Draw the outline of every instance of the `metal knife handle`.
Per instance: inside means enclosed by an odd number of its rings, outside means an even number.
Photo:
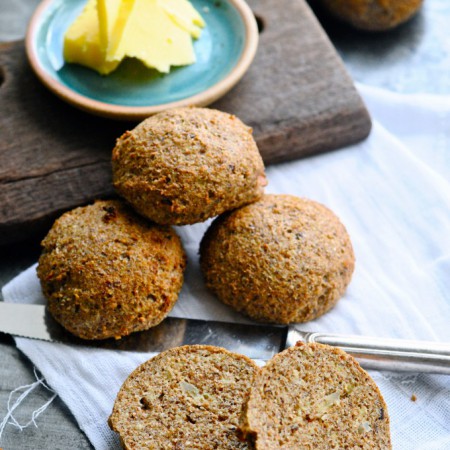
[[[442,374],[450,375],[450,343],[442,343],[422,341],[401,340],[352,335],[344,335],[315,332],[307,332],[300,330],[297,325],[290,325],[288,332],[286,347],[294,346],[299,340],[306,343],[315,342],[338,347],[350,354],[366,369]]]

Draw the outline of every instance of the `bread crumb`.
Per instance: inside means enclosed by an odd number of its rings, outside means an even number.
[[[415,402],[417,399],[416,395],[414,394],[412,394],[411,399],[411,401]]]

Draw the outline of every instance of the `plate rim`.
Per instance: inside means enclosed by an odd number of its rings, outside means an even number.
[[[209,105],[224,95],[236,85],[249,68],[256,54],[259,38],[259,33],[256,19],[249,5],[243,0],[226,0],[232,5],[242,18],[245,31],[245,37],[244,46],[240,58],[228,74],[212,86],[194,95],[175,101],[148,106],[133,106],[117,105],[90,98],[79,93],[55,79],[43,67],[37,54],[34,50],[34,44],[41,18],[46,11],[56,0],[44,0],[38,6],[32,16],[27,29],[25,41],[25,48],[27,57],[32,69],[43,84],[61,99],[75,107],[89,113],[99,116],[122,120],[141,120],[153,114],[178,107],[196,106],[201,107]]]

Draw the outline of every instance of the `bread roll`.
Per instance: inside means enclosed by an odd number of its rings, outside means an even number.
[[[58,322],[70,332],[83,339],[119,338],[133,332],[147,329],[160,323],[168,314],[177,300],[182,285],[186,259],[180,239],[170,227],[157,225],[146,221],[129,208],[122,200],[99,201],[89,206],[77,208],[64,214],[56,221],[42,243],[43,250],[39,260],[37,271],[44,295],[47,299],[49,311]]]
[[[326,10],[343,21],[348,23],[357,28],[370,31],[384,31],[394,28],[410,19],[421,7],[423,0],[320,0]]]
[[[252,135],[252,130],[231,114],[207,108],[180,108],[160,113],[150,117],[136,127],[119,138],[113,152],[112,164],[114,185],[119,194],[125,198],[139,213],[157,223],[164,224],[182,225],[197,223],[261,198],[266,181],[263,162]]]
[[[332,308],[343,294],[350,281],[354,267],[354,255],[349,236],[344,226],[332,211],[317,202],[289,195],[265,195],[261,200],[221,216],[214,221],[203,238],[200,248],[200,261],[207,287],[224,303],[258,321],[281,323],[304,322],[314,319]]]

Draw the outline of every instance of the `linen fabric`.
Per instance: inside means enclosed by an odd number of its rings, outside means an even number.
[[[450,342],[450,126],[450,96],[414,95],[395,94],[381,89],[357,85],[373,118],[373,129],[368,139],[361,143],[329,153],[268,167],[267,172],[269,183],[266,192],[291,194],[319,201],[335,212],[347,228],[353,244],[356,257],[355,273],[346,294],[329,313],[303,326],[308,330],[397,338]],[[118,437],[108,428],[107,421],[116,395],[123,381],[135,367],[153,355],[147,354],[71,347],[66,345],[16,338],[17,347],[28,357],[71,410],[79,425],[97,450],[120,449]],[[388,405],[391,422],[393,448],[397,450],[410,449],[436,450],[450,449],[450,376],[378,372],[370,371]],[[206,291],[198,264],[198,244],[210,222],[177,228],[188,255],[188,267],[182,292],[170,316],[241,322],[249,321],[222,304]],[[34,265],[6,285],[2,291],[6,302],[44,303]]]

